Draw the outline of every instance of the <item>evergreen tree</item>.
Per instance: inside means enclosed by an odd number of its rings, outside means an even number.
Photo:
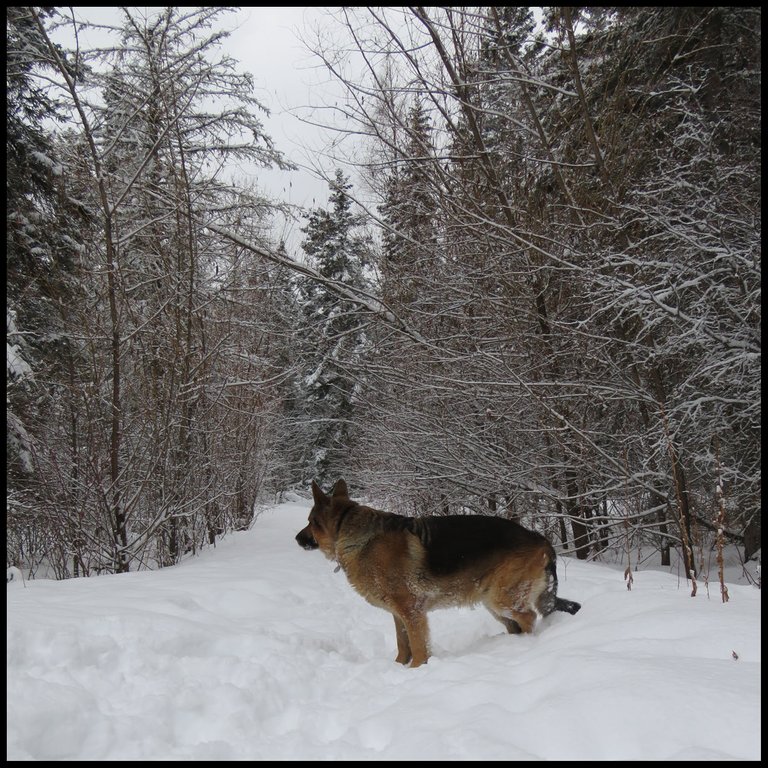
[[[68,372],[73,350],[61,314],[77,294],[76,267],[89,224],[80,204],[68,197],[62,158],[51,131],[43,126],[61,120],[59,106],[35,74],[51,72],[43,37],[28,8],[7,8],[6,125],[6,201],[7,433],[7,497],[9,560],[15,562],[21,539],[33,519],[36,530],[65,528],[62,520],[47,519],[38,501],[40,479],[34,456],[35,446],[45,441],[45,429],[52,418],[69,419],[61,390],[45,386],[51,379]],[[46,24],[50,11],[40,13]]]
[[[305,487],[313,478],[326,487],[346,472],[352,449],[352,424],[359,382],[355,373],[355,364],[361,354],[365,341],[364,325],[365,319],[361,309],[341,300],[321,282],[301,278],[297,284],[302,328],[298,356],[298,376],[294,401],[294,440],[297,446],[299,467],[298,481]],[[309,260],[322,278],[363,289],[366,282],[364,270],[369,258],[370,238],[359,231],[365,219],[352,211],[352,201],[348,194],[352,186],[341,170],[337,170],[330,186],[329,209],[315,209],[309,214],[302,246]]]
[[[383,225],[380,271],[383,279],[382,292],[385,300],[411,303],[420,292],[419,283],[425,278],[429,280],[434,273],[438,232],[438,221],[433,168],[435,160],[431,134],[431,121],[421,98],[416,97],[406,119],[404,143],[398,149],[399,157],[385,182],[384,199],[380,209]]]

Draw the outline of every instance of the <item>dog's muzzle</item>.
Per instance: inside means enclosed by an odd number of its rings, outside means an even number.
[[[298,533],[295,538],[299,545],[306,550],[312,550],[317,549],[319,545],[309,531],[305,528]]]

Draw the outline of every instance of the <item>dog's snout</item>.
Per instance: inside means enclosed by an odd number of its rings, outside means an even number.
[[[307,550],[313,550],[318,548],[318,545],[316,541],[309,531],[305,528],[298,533],[295,538],[299,546]]]

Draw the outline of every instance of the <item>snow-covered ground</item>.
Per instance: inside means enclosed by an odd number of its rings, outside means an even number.
[[[716,583],[693,599],[676,575],[651,570],[636,573],[632,591],[627,591],[620,569],[568,559],[559,561],[560,595],[584,604],[577,616],[557,613],[545,619],[531,636],[509,636],[485,610],[445,610],[431,614],[433,658],[417,670],[396,665],[394,623],[388,614],[367,604],[320,553],[300,550],[293,537],[306,521],[309,502],[292,501],[262,513],[250,532],[231,535],[214,548],[174,568],[61,582],[41,580],[8,584],[7,639],[7,759],[12,760],[357,760],[397,759],[558,760],[760,760],[760,591],[753,587],[730,584],[730,602],[722,604]]]

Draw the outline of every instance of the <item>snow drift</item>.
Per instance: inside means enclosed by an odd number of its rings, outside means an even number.
[[[636,572],[632,591],[627,591],[620,569],[561,558],[558,569],[562,593],[584,604],[578,615],[553,614],[530,636],[511,636],[483,609],[444,610],[431,614],[433,658],[417,670],[393,662],[396,651],[391,616],[366,604],[320,554],[302,551],[292,538],[305,522],[310,503],[296,500],[263,512],[250,532],[232,535],[210,550],[174,568],[60,582],[41,580],[8,584],[8,628],[7,759],[12,760],[521,760],[760,760],[760,590],[729,584],[730,602],[722,604],[716,585],[692,599],[676,575],[657,571]]]

